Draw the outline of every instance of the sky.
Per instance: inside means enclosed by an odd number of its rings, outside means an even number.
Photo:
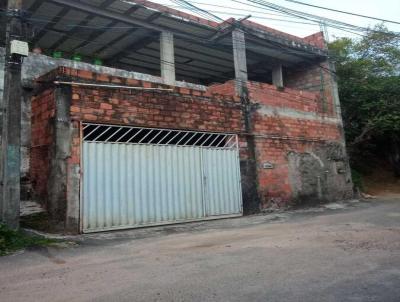
[[[320,28],[318,24],[303,24],[310,23],[309,21],[291,17],[277,15],[277,13],[250,6],[255,5],[245,0],[189,0],[189,2],[203,9],[205,9],[223,19],[228,19],[230,16],[239,19],[250,14],[252,15],[251,20],[282,31],[302,37],[318,32]],[[400,0],[298,0],[311,4],[359,14],[381,18],[400,22]],[[337,20],[359,26],[366,27],[372,27],[381,22],[379,21],[333,12],[292,3],[286,0],[267,0],[267,1],[281,6]],[[331,40],[343,36],[356,38],[361,36],[344,31],[332,28],[328,28],[329,38]],[[180,10],[184,10],[171,0],[150,0]],[[396,32],[400,32],[400,24],[384,23],[389,29]],[[247,5],[241,3],[249,3]]]

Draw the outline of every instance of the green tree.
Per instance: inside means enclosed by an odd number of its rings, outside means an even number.
[[[360,167],[372,156],[377,157],[385,157],[391,164],[396,175],[400,177],[400,36],[388,31],[384,26],[378,26],[359,39],[340,38],[329,45],[331,56],[336,65],[340,98],[342,104],[344,124],[348,149],[353,165]]]

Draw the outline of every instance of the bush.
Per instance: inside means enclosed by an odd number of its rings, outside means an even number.
[[[352,169],[351,174],[352,172],[352,180],[355,188],[359,188],[357,189],[362,190],[364,189],[363,176],[356,170]]]

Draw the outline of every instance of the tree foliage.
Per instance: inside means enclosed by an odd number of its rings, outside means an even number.
[[[342,105],[344,124],[348,149],[354,165],[361,166],[368,156],[384,156],[390,161],[395,172],[400,176],[400,36],[390,32],[383,26],[379,26],[360,39],[341,38],[330,44],[331,56],[336,65],[340,98]]]

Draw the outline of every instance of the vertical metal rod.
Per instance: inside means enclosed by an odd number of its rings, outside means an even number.
[[[80,166],[79,173],[80,177],[79,184],[80,182],[79,194],[80,198],[79,207],[79,231],[82,232],[83,230],[83,210],[84,202],[83,198],[84,194],[83,189],[84,191],[83,182],[84,173],[83,166],[84,166],[83,159],[83,151],[84,145],[83,147],[84,142],[83,135],[83,131],[87,126],[88,125],[83,126],[82,120],[81,122],[80,120],[79,127],[80,153]]]

